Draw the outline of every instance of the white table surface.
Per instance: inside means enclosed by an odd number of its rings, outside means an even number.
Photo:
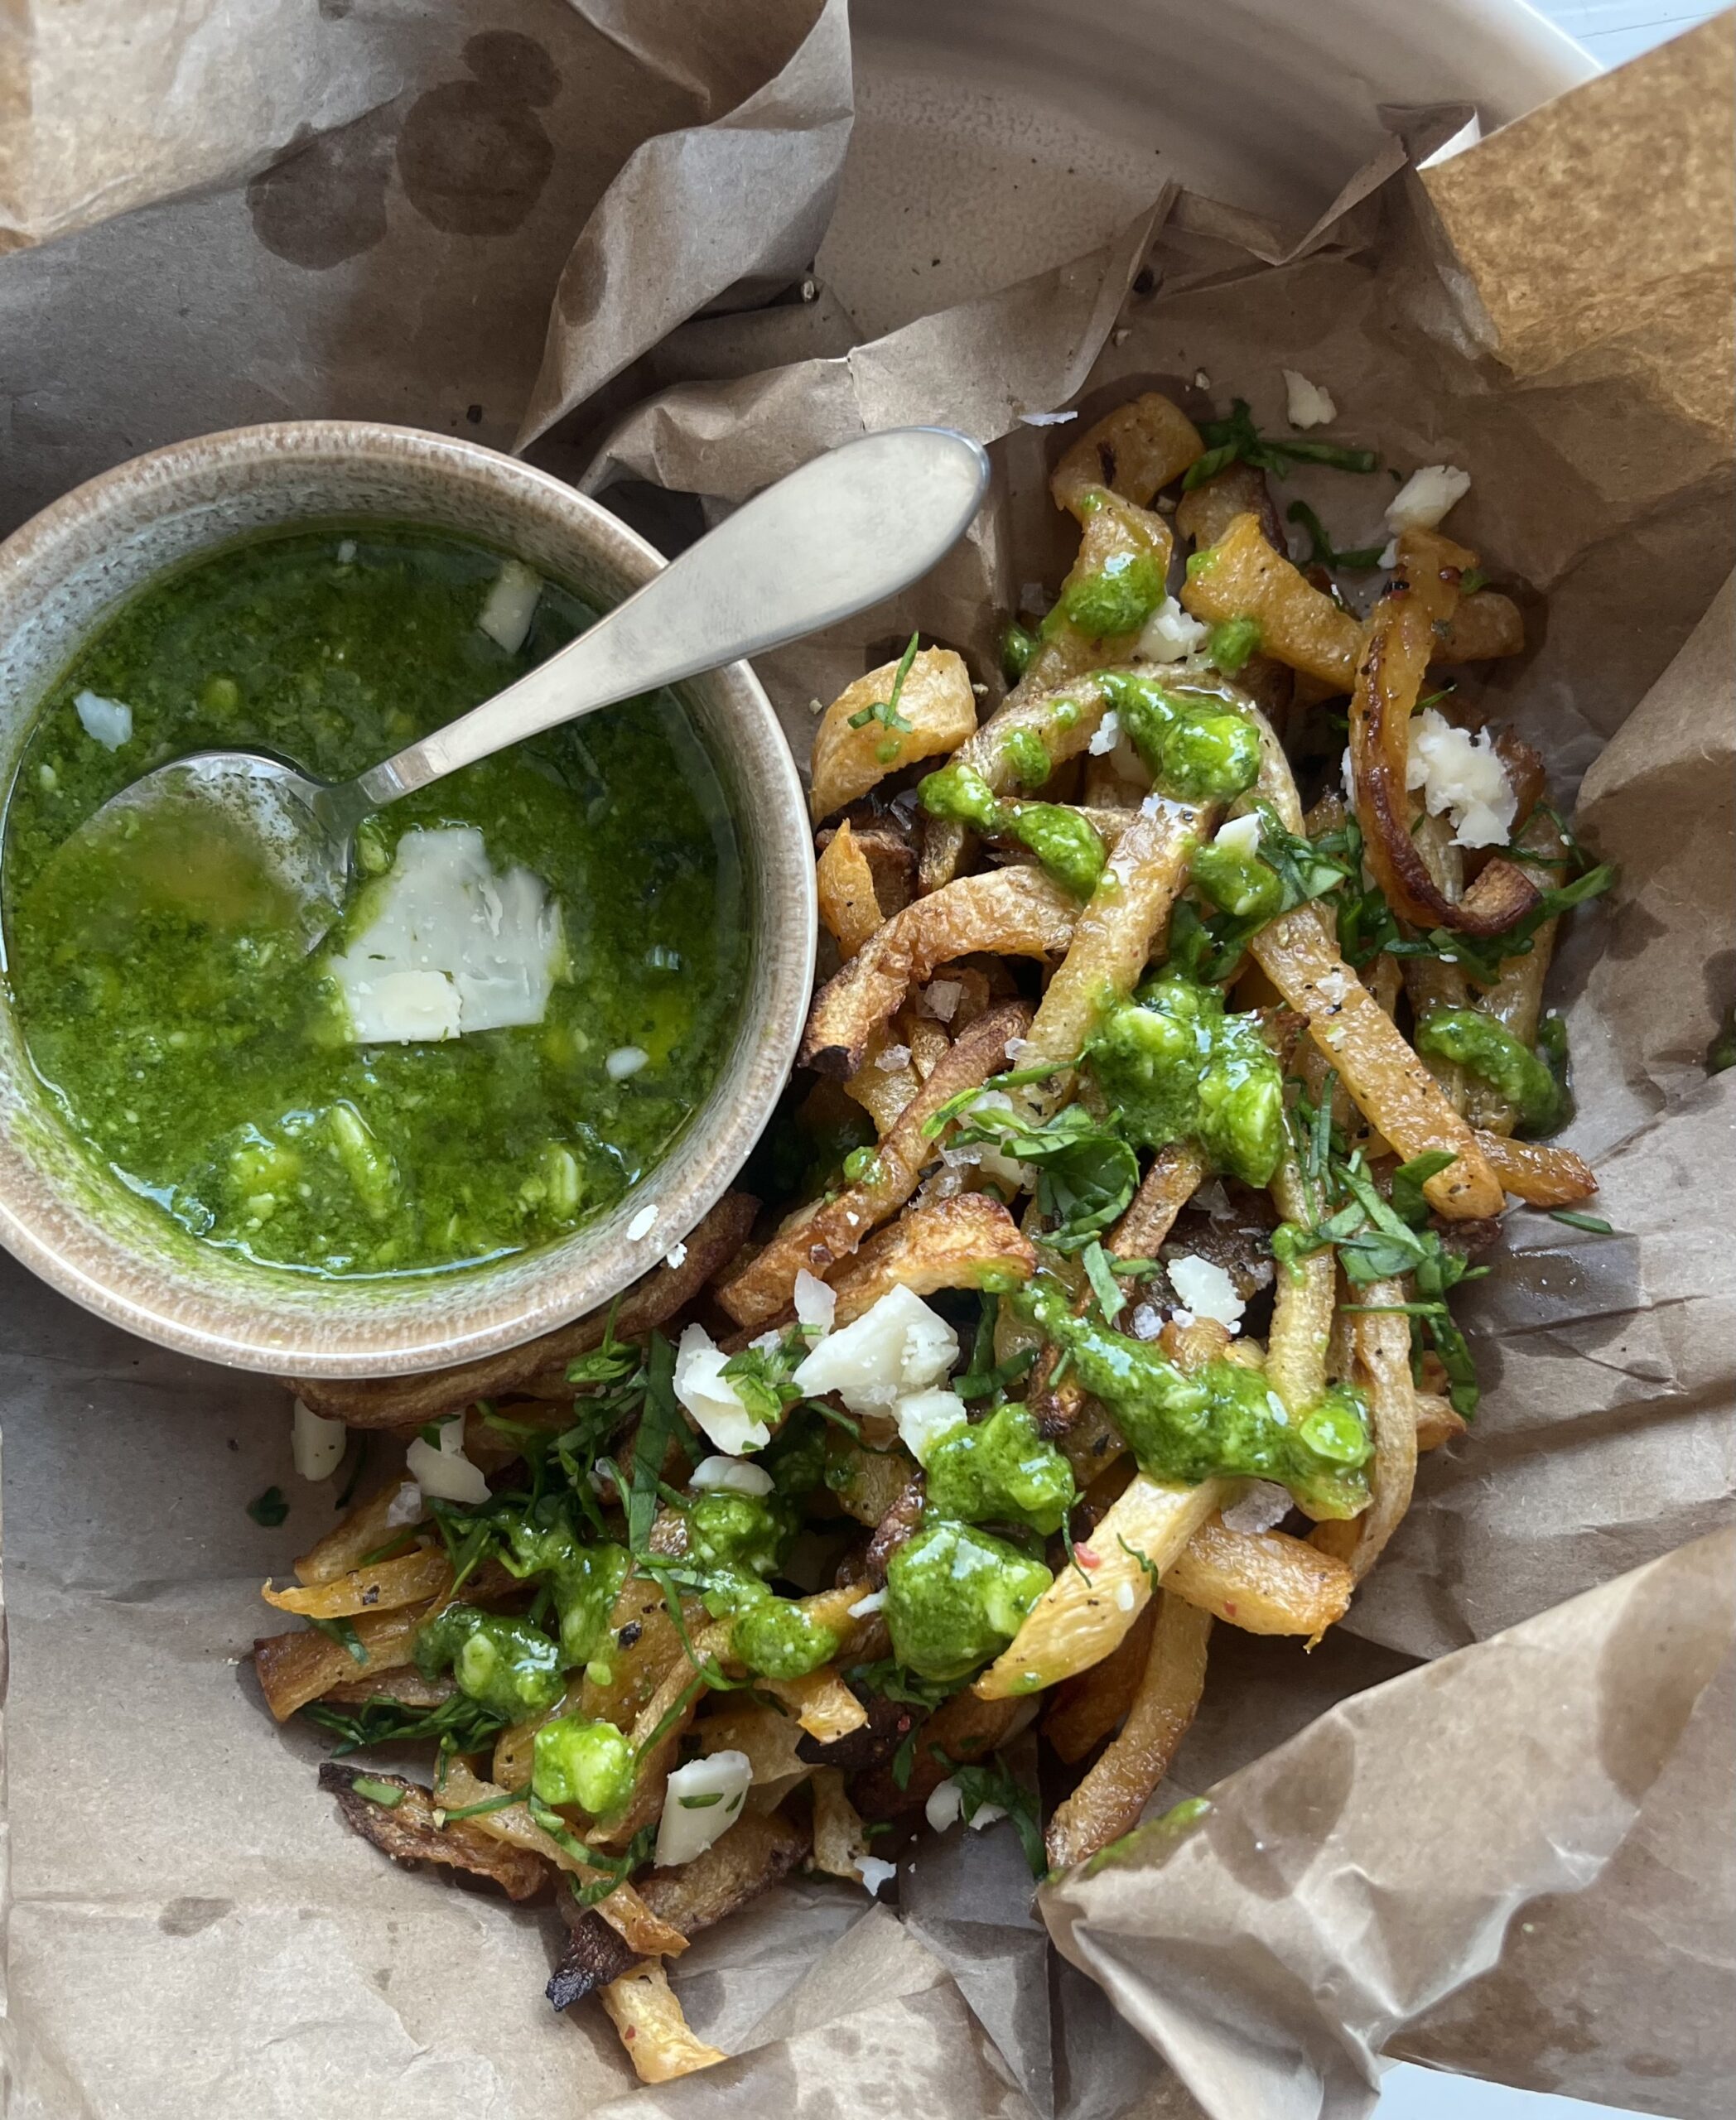
[[[1385,2079],[1378,2120],[1594,2120],[1594,2116],[1617,2114],[1616,2108],[1511,2089],[1400,2064]],[[1532,0],[1532,4],[1576,39],[1606,68],[1614,67],[1720,12],[1724,0]]]

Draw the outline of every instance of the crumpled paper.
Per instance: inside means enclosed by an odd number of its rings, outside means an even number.
[[[799,753],[810,710],[918,625],[967,649],[993,688],[992,624],[1026,581],[1056,584],[1068,555],[1043,478],[1070,432],[1026,422],[1071,402],[1085,417],[1154,382],[1203,416],[1238,393],[1281,429],[1280,364],[1300,367],[1395,463],[1460,462],[1476,480],[1453,528],[1531,586],[1531,653],[1483,681],[1492,708],[1541,741],[1594,847],[1625,864],[1617,903],[1580,919],[1556,982],[1575,1034],[1584,1145],[1599,1156],[1614,1239],[1523,1217],[1471,1318],[1491,1391],[1475,1437],[1425,1465],[1416,1508],[1342,1629],[1314,1654],[1219,1630],[1205,1704],[1159,1803],[1213,1789],[1198,1835],[1048,1893],[1042,1910],[1187,2078],[1173,2075],[1079,1971],[1050,1959],[1011,1836],[953,1834],[900,1863],[898,1912],[827,1881],[792,1883],[692,1948],[676,1976],[693,2025],[739,2057],[698,2079],[643,2091],[594,2011],[552,2026],[539,1992],[547,1919],[394,1869],[340,1829],[314,1786],[312,1732],[272,1731],[239,1659],[258,1624],[257,1587],[330,1522],[330,1493],[292,1480],[277,1394],[125,1340],[0,1263],[9,1458],[11,1910],[1,2045],[14,2111],[96,2120],[260,2115],[748,2112],[826,2099],[847,2065],[852,2105],[960,2116],[1234,2116],[1281,2079],[1280,2112],[1362,2113],[1375,2050],[1690,2116],[1714,2111],[1730,2015],[1709,1819],[1724,1816],[1710,1668],[1729,1554],[1684,1541],[1729,1516],[1729,1333],[1710,1198],[1729,1158],[1730,1078],[1707,1079],[1703,1053],[1736,984],[1729,936],[1727,601],[1694,632],[1729,571],[1728,20],[1419,173],[1464,123],[1464,110],[1386,113],[1387,143],[1314,227],[1288,232],[1167,186],[1093,253],[870,340],[805,267],[834,195],[851,104],[841,1],[455,0],[437,9],[184,9],[169,70],[74,94],[78,33],[111,29],[113,10],[36,1],[32,123],[0,107],[0,228],[27,245],[0,263],[0,368],[12,410],[4,508],[17,520],[90,471],[173,436],[248,419],[336,412],[415,420],[532,451],[645,522],[674,523],[668,492],[713,514],[829,441],[909,418],[943,419],[995,442],[996,492],[972,537],[914,593],[763,666]],[[1375,538],[1388,487],[1321,472],[1294,483],[1345,546]],[[1516,1725],[1514,1672],[1550,1672],[1561,1697],[1535,1726]],[[291,1495],[288,1524],[261,1532],[242,1506],[273,1481]],[[1275,1801],[1290,1852],[1246,1850]],[[1451,1923],[1435,1919],[1440,1877],[1461,1881]],[[1193,1936],[1177,1992],[1166,1939]]]

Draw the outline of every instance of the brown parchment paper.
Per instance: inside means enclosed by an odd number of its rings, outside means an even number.
[[[1474,475],[1454,529],[1536,589],[1530,656],[1488,679],[1492,706],[1541,742],[1593,844],[1628,871],[1617,905],[1580,923],[1560,979],[1580,1070],[1579,1143],[1599,1157],[1613,1240],[1524,1217],[1472,1321],[1491,1391],[1475,1438],[1426,1469],[1416,1509],[1342,1632],[1307,1662],[1291,1643],[1220,1641],[1205,1710],[1158,1802],[1214,1788],[1201,1834],[1049,1895],[1039,1920],[1010,1834],[952,1835],[900,1862],[896,1909],[823,1881],[788,1885],[686,1956],[677,1979],[695,2027],[740,2057],[684,2084],[644,2092],[594,2013],[547,2021],[548,1917],[397,1872],[340,1828],[313,1786],[311,1733],[271,1730],[239,1660],[258,1626],[257,1586],[330,1522],[330,1494],[292,1481],[278,1395],[113,1334],[0,1262],[10,1618],[7,1994],[0,2038],[12,2111],[77,2116],[571,2114],[920,2109],[946,2116],[1361,2113],[1376,2050],[1688,2116],[1714,2111],[1729,2002],[1714,1826],[1729,1813],[1712,1694],[1729,1552],[1692,1538],[1730,1514],[1729,1277],[1719,1255],[1732,1100],[1702,1058],[1736,979],[1729,932],[1728,602],[1694,633],[1729,571],[1728,19],[1419,174],[1466,113],[1389,112],[1387,145],[1314,228],[1285,231],[1167,187],[1093,254],[869,342],[808,267],[833,197],[851,109],[843,0],[444,0],[441,6],[136,7],[126,24],[162,33],[137,74],[80,94],[81,36],[120,36],[118,8],[34,0],[28,96],[0,93],[1,368],[11,417],[0,506],[16,521],[84,475],[165,438],[247,419],[348,412],[514,441],[644,521],[673,523],[659,491],[716,513],[817,449],[873,426],[944,419],[996,445],[994,501],[963,546],[909,597],[764,667],[799,755],[824,697],[917,624],[967,649],[993,687],[992,627],[1025,582],[1055,585],[1068,557],[1041,483],[1068,434],[1026,420],[1160,381],[1202,415],[1238,393],[1280,427],[1284,364],[1332,388],[1344,436]],[[1295,483],[1346,546],[1369,539],[1390,488],[1322,475]],[[1047,1920],[1184,2074],[1184,2084],[1078,1971],[1048,1954]],[[292,1496],[288,1524],[262,1533],[242,1506],[273,1480]],[[1274,1802],[1292,1850],[1247,1849]]]

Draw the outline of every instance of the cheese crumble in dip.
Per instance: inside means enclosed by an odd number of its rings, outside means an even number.
[[[195,908],[176,879],[142,878],[137,917],[121,918],[100,861],[51,857],[102,803],[155,765],[203,748],[259,748],[325,779],[343,780],[500,691],[581,630],[591,614],[559,585],[480,547],[432,531],[379,524],[277,535],[216,552],[145,589],[83,647],[46,699],[12,788],[3,851],[7,980],[34,1067],[88,1153],[197,1237],[263,1264],[334,1276],[398,1274],[466,1265],[551,1241],[615,1205],[660,1159],[711,1088],[726,1052],[747,961],[741,862],[719,781],[677,699],[663,693],[549,732],[390,806],[358,832],[355,882],[339,927],[311,957],[300,955],[263,896],[214,871]]]

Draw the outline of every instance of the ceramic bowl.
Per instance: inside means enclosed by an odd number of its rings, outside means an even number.
[[[792,1061],[808,1005],[817,925],[811,843],[801,785],[770,704],[746,665],[738,663],[682,688],[697,730],[721,773],[741,833],[753,924],[750,968],[735,1042],[714,1090],[665,1159],[611,1212],[562,1241],[502,1262],[398,1282],[331,1281],[253,1265],[202,1246],[89,1163],[65,1129],[32,1070],[7,997],[0,993],[0,1242],[50,1284],[96,1313],[149,1339],[213,1361],[289,1376],[379,1376],[407,1372],[506,1348],[602,1304],[672,1249],[725,1191],[769,1116]],[[0,785],[9,788],[39,702],[73,653],[114,608],[155,576],[203,552],[273,527],[323,519],[381,518],[445,528],[510,551],[600,607],[618,603],[663,565],[653,548],[611,515],[557,480],[491,450],[422,431],[350,422],[308,422],[244,428],[181,442],[120,465],[65,495],[0,546]],[[655,1204],[654,1223],[637,1236],[645,1207]]]

